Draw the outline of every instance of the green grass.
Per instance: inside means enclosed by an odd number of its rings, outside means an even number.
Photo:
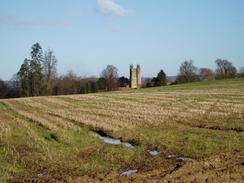
[[[182,130],[174,126],[170,128],[168,127],[157,129],[141,129],[130,131],[121,131],[120,134],[122,136],[127,136],[127,138],[131,138],[136,137],[138,141],[139,141],[146,146],[150,145],[151,146],[156,146],[161,148],[161,150],[167,149],[168,151],[184,154],[188,156],[195,157],[199,157],[212,154],[217,153],[221,151],[225,151],[237,149],[244,149],[244,137],[243,133],[229,132],[220,131],[216,130],[200,129],[190,129],[184,126]]]
[[[150,92],[165,91],[169,91],[194,90],[206,90],[228,88],[228,86],[231,86],[240,89],[243,93],[244,91],[244,85],[243,87],[244,78],[236,78],[234,79],[215,80],[209,81],[205,81],[188,83],[173,85],[166,86],[162,87],[155,87],[147,88],[143,88],[139,90],[133,89],[126,91],[118,91],[110,92],[111,94],[122,93],[137,93],[141,92],[145,93]],[[105,95],[107,94],[105,91],[104,93],[100,93]]]

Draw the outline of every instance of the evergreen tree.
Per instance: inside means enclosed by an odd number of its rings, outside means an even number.
[[[44,86],[44,82],[43,82],[44,77],[42,72],[42,68],[41,65],[37,60],[33,59],[32,61],[31,59],[30,66],[30,81],[31,95],[34,96],[38,96],[43,94]]]
[[[160,71],[157,76],[158,77],[154,77],[153,80],[154,86],[163,86],[167,85],[167,80],[165,72],[162,70],[160,70]]]
[[[43,54],[41,45],[38,43],[36,43],[32,46],[31,51],[32,49],[31,54],[31,58],[32,60],[36,60],[36,63],[37,61],[40,65],[43,60]]]
[[[44,77],[41,62],[42,64],[43,59],[42,52],[42,48],[40,44],[39,43],[35,43],[32,47],[31,55],[30,68],[30,81],[31,95],[34,96],[38,96],[43,94],[44,92]]]
[[[31,95],[30,84],[30,67],[29,62],[31,62],[27,59],[25,59],[23,64],[22,64],[20,69],[18,73],[17,74],[20,80],[21,86],[21,95],[25,97],[27,97]]]

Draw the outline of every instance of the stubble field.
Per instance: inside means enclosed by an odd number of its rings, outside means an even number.
[[[232,180],[238,182],[244,180],[243,170],[244,154],[244,79],[227,80],[196,83],[154,88],[82,95],[77,95],[50,97],[40,97],[0,100],[0,182],[14,181],[19,182],[26,182],[34,180],[55,182],[59,181],[78,182],[86,181],[109,182],[152,181],[156,182],[173,181],[205,181],[210,180],[222,182]],[[106,144],[94,135],[94,130],[101,130],[111,137],[119,138],[125,141],[134,142],[135,148],[127,148],[121,145]],[[137,169],[139,173],[127,177],[119,176],[122,172],[129,169]],[[168,158],[171,155],[180,155],[188,157],[189,161],[180,161]],[[151,148],[159,150],[159,155],[152,157],[146,152]]]

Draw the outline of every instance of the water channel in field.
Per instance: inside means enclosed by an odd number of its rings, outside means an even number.
[[[127,148],[135,148],[138,144],[133,143],[132,141],[128,141],[128,142],[121,140],[123,139],[114,138],[108,135],[104,132],[100,130],[93,130],[94,133],[96,137],[97,137],[106,143],[112,145],[121,145]],[[168,154],[167,159],[173,159],[177,161],[184,161],[193,160],[190,158],[186,157],[183,155],[169,155]],[[120,176],[129,176],[138,173],[138,170],[136,169],[130,169],[126,171],[121,173]],[[160,151],[156,148],[150,148],[152,149],[148,149],[147,152],[150,156],[156,156],[160,154]]]
[[[121,145],[128,148],[133,148],[137,146],[137,144],[136,144],[131,141],[126,142],[121,140],[121,139],[114,138],[108,135],[104,132],[100,130],[95,131],[94,129],[95,136],[96,136],[103,141],[108,144],[113,145]],[[147,150],[147,151],[150,156],[157,156],[160,152],[156,149],[158,148],[154,148]]]

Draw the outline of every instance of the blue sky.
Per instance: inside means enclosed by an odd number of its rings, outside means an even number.
[[[106,65],[111,64],[115,65],[119,70],[120,75],[129,76],[129,64],[141,64],[143,76],[148,77],[156,75],[160,69],[164,69],[167,75],[177,75],[180,63],[191,58],[197,66],[215,68],[214,61],[218,58],[228,59],[238,68],[244,65],[244,0],[238,0],[71,0],[27,0],[23,1],[17,0],[0,0],[0,78],[7,80],[11,78],[13,74],[17,72],[24,59],[29,56],[31,46],[36,42],[40,43],[45,51],[49,48],[53,49],[58,60],[58,73],[63,74],[70,70],[81,76],[98,76]]]

